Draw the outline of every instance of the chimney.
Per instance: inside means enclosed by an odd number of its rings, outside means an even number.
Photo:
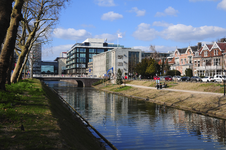
[[[198,42],[197,46],[198,44],[198,50],[200,50],[202,46],[202,43],[200,42]]]

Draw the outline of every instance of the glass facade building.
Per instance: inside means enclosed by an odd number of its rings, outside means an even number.
[[[81,43],[76,43],[67,53],[67,59],[66,64],[67,74],[87,74],[86,68],[87,70],[88,66],[88,63],[93,61],[93,56],[113,49],[118,46],[119,47],[124,47],[120,45],[107,43],[106,40],[102,39],[88,39]]]

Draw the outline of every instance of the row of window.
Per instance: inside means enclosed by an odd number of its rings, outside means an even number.
[[[214,50],[214,56],[217,56],[218,54],[218,50]],[[208,55],[208,51],[204,51],[204,57],[207,57]]]
[[[217,59],[213,59],[213,66],[219,66],[220,64],[220,58],[215,58]],[[210,66],[211,64],[211,60],[204,60],[203,62],[203,66]],[[194,64],[195,66],[200,67],[200,61],[198,60],[197,62],[195,59]]]
[[[67,54],[68,56],[72,55],[72,54],[77,52],[78,54],[78,52],[82,53],[86,53],[86,48],[77,48],[71,51]],[[91,53],[100,53],[104,52],[104,49],[88,49],[88,52]]]

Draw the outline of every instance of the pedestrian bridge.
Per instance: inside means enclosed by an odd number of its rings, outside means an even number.
[[[80,87],[91,87],[93,83],[94,83],[102,79],[102,78],[85,77],[67,76],[61,76],[55,75],[57,76],[51,75],[46,75],[48,76],[40,75],[35,75],[32,77],[40,80],[43,81],[64,81],[68,82],[75,83],[76,80],[77,83],[79,88]]]

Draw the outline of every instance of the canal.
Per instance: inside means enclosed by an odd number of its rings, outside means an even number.
[[[108,93],[91,88],[81,88],[69,83],[57,81],[46,81],[46,84],[53,88],[73,107],[93,126],[118,149],[121,150],[133,149],[146,150],[151,149],[160,150],[164,149],[183,150],[189,150],[226,149],[225,134],[225,120],[214,118],[172,108],[159,105],[145,101],[133,99]],[[107,145],[106,149],[110,149]]]

